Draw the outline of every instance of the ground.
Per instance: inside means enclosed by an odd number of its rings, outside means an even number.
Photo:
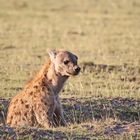
[[[21,1],[11,0],[5,3],[5,0],[0,0],[0,74],[0,98],[0,139],[76,139],[120,139],[125,140],[140,139],[140,54],[140,0],[113,0],[100,1],[92,0],[73,0],[69,1],[63,0],[41,0],[37,1],[29,0],[19,0]],[[82,68],[81,74],[79,76],[70,78],[61,94],[61,98],[65,113],[65,117],[69,125],[70,126],[50,129],[49,131],[42,128],[29,128],[13,129],[4,125],[8,104],[11,98],[16,94],[21,91],[27,81],[38,71],[42,64],[44,64],[48,57],[47,50],[49,48],[58,49],[62,48],[73,52],[79,56],[79,61]]]

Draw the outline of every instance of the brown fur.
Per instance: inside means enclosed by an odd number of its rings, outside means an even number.
[[[65,82],[68,78],[71,75],[65,74],[61,75],[64,73],[64,69],[67,69],[67,71],[71,72],[69,69],[71,68],[70,67],[74,67],[78,65],[74,63],[75,57],[74,59],[75,55],[65,51],[60,51],[62,52],[57,52],[56,58],[51,56],[50,54],[50,58],[47,63],[46,63],[35,77],[35,78],[28,83],[25,87],[22,92],[18,94],[12,99],[8,109],[7,122],[11,127],[26,126],[33,126],[40,125],[46,128],[48,128],[51,126],[58,126],[60,125],[65,126],[66,122],[63,115],[63,111],[59,97],[59,93],[61,89],[62,89]],[[69,66],[65,66],[63,65],[63,61],[66,57],[70,59],[70,61],[69,68],[67,68]],[[61,66],[61,71],[55,68],[56,65]]]

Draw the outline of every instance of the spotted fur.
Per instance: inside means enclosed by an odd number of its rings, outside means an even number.
[[[65,126],[66,122],[63,115],[63,111],[61,103],[59,97],[59,93],[63,87],[64,84],[71,75],[76,75],[79,73],[80,69],[78,65],[77,64],[77,56],[67,51],[50,51],[49,54],[50,57],[46,64],[45,64],[36,76],[27,84],[26,85],[21,92],[14,97],[13,98],[10,103],[7,116],[7,125],[8,123],[11,127],[28,126],[41,126],[47,128],[54,126],[58,126],[60,125]]]

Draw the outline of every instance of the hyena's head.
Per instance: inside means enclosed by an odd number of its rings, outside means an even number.
[[[54,66],[56,73],[63,75],[61,76],[65,76],[78,75],[79,73],[81,68],[79,67],[77,63],[78,57],[72,53],[67,51],[56,51],[52,50],[54,51],[49,51],[49,54],[51,61],[54,65]]]

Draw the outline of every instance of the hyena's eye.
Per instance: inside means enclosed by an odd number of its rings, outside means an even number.
[[[65,60],[64,63],[66,66],[70,61],[69,60]]]

